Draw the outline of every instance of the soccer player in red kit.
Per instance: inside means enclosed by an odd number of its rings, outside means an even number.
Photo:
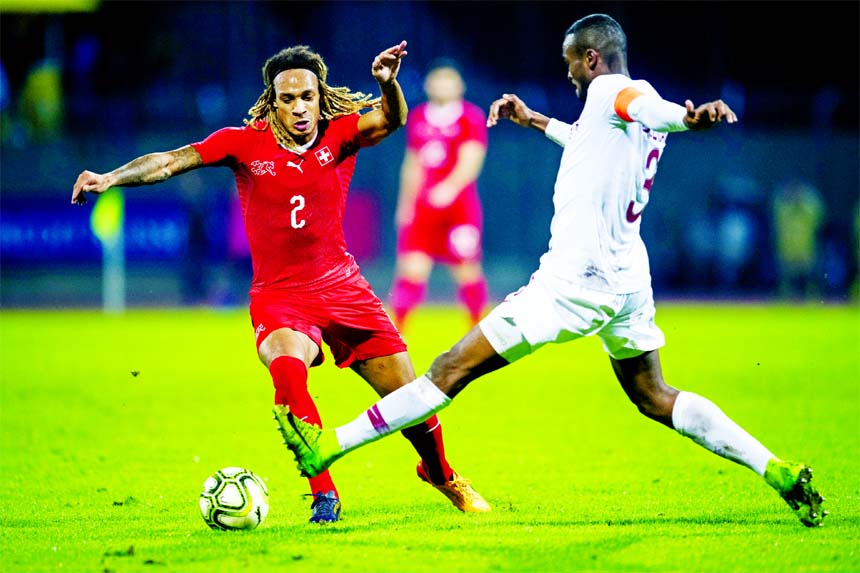
[[[396,77],[406,50],[406,41],[382,51],[373,61],[371,71],[381,90],[380,99],[326,84],[328,69],[321,56],[306,46],[293,46],[270,57],[262,68],[265,88],[242,127],[224,127],[198,142],[171,151],[146,154],[106,174],[82,171],[73,188],[72,203],[84,204],[87,193],[100,193],[114,186],[136,186],[156,183],[202,166],[228,166],[235,174],[252,259],[253,277],[250,292],[250,313],[260,360],[268,368],[275,388],[274,404],[284,404],[304,420],[321,426],[320,416],[307,388],[308,369],[323,362],[322,342],[326,342],[338,367],[353,369],[382,397],[416,377],[406,346],[346,246],[342,226],[347,193],[359,149],[375,145],[404,124],[409,110]],[[489,511],[489,505],[446,461],[440,423],[435,416],[422,423],[402,430],[419,454],[418,476],[441,491],[462,511]],[[340,519],[340,497],[328,471],[309,479],[313,499],[311,522],[332,522]]]
[[[396,269],[389,300],[397,327],[403,330],[409,313],[425,300],[428,281],[435,261],[447,265],[457,288],[457,298],[467,309],[471,325],[477,324],[487,303],[488,291],[482,267],[482,208],[476,183],[483,166],[487,145],[486,116],[481,108],[464,99],[465,83],[454,61],[438,60],[432,64],[424,82],[424,89],[428,99],[410,111],[406,128],[407,146],[400,174],[400,192],[396,215],[398,233]]]

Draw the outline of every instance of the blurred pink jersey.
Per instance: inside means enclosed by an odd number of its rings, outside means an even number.
[[[412,222],[400,228],[397,246],[398,253],[417,251],[423,252],[442,262],[451,263],[481,260],[482,209],[476,183],[472,183],[463,188],[455,201],[447,207],[437,208],[428,203],[428,192],[435,185],[447,177],[455,167],[460,146],[466,142],[475,141],[487,146],[486,116],[479,107],[467,101],[462,101],[462,109],[441,120],[431,121],[433,115],[428,113],[429,105],[425,102],[411,109],[407,123],[407,148],[416,154],[422,170],[422,182],[417,194]]]

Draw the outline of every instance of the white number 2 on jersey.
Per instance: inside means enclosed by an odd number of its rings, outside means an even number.
[[[291,212],[291,226],[295,229],[300,229],[304,227],[307,221],[299,218],[299,212],[305,207],[305,198],[301,195],[294,195],[290,200],[290,202],[294,207]]]

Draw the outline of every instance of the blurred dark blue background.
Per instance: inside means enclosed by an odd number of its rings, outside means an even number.
[[[410,48],[399,77],[411,106],[423,101],[422,80],[426,66],[437,57],[451,57],[460,63],[467,81],[467,98],[486,109],[500,93],[517,92],[532,108],[572,123],[581,111],[561,56],[563,32],[577,18],[596,11],[613,15],[628,33],[630,75],[647,79],[669,100],[697,102],[722,97],[739,113],[741,123],[704,134],[671,135],[643,223],[657,296],[774,297],[843,300],[856,295],[858,256],[858,189],[860,185],[858,134],[858,2],[99,2],[95,0],[55,0],[54,6],[77,4],[91,10],[66,12],[20,12],[11,1],[0,9],[0,105],[2,109],[0,171],[0,306],[92,306],[101,303],[101,248],[89,228],[90,209],[69,206],[72,185],[81,170],[107,171],[143,153],[178,148],[226,125],[239,125],[262,90],[261,67],[266,58],[283,47],[306,43],[322,54],[330,68],[329,83],[376,94],[369,63],[380,50],[405,38]],[[234,182],[229,169],[200,169],[155,186],[127,190],[126,250],[129,305],[242,304],[248,284],[247,262],[231,251],[229,228]],[[561,149],[536,133],[505,124],[491,129],[487,160],[479,185],[486,209],[485,253],[491,292],[496,300],[525,282],[547,245],[552,189]],[[386,299],[394,260],[394,211],[405,138],[402,129],[377,147],[360,152],[345,226],[351,248],[377,292]],[[454,292],[441,268],[431,280],[431,297],[444,300]],[[812,242],[812,259],[799,262],[806,234]]]

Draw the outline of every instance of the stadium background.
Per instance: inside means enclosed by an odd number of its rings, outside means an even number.
[[[793,2],[752,4],[735,2],[112,2],[88,0],[0,3],[0,103],[2,107],[0,178],[0,307],[98,306],[102,301],[101,248],[89,225],[93,202],[81,209],[68,205],[72,185],[80,170],[106,171],[146,152],[172,149],[202,138],[224,125],[239,125],[261,90],[260,68],[267,57],[284,46],[303,43],[321,52],[330,68],[330,84],[376,93],[369,62],[382,49],[404,38],[410,43],[400,79],[411,106],[424,99],[420,81],[427,65],[436,57],[453,57],[461,63],[468,86],[467,98],[484,107],[502,92],[515,92],[535,109],[572,122],[582,109],[566,76],[559,45],[569,23],[590,12],[607,12],[619,20],[628,34],[630,75],[646,78],[669,100],[724,98],[740,115],[740,124],[711,133],[671,136],[643,223],[658,297],[733,297],[769,299],[779,296],[772,207],[775,191],[783,182],[799,177],[819,189],[826,212],[818,236],[817,299],[841,302],[856,296],[858,254],[858,2]],[[248,278],[246,265],[229,254],[228,216],[235,185],[229,169],[203,169],[152,187],[126,190],[126,302],[131,306],[196,304],[243,305]],[[485,252],[491,293],[496,300],[525,282],[547,245],[553,183],[561,150],[537,134],[506,124],[491,129],[486,165],[479,182],[486,218]],[[377,292],[385,299],[393,265],[393,218],[405,133],[401,130],[378,146],[360,153],[345,224],[349,245]],[[431,282],[431,298],[446,301],[454,292],[445,274],[437,271]]]

